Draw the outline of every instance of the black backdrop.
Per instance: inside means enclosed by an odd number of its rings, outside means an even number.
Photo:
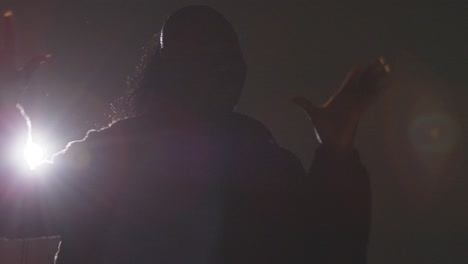
[[[234,25],[239,34],[248,64],[248,79],[238,110],[253,116],[265,123],[280,143],[299,156],[306,167],[309,163],[317,144],[313,136],[313,129],[303,113],[289,102],[294,95],[304,95],[317,103],[324,102],[338,87],[347,70],[355,64],[368,62],[380,55],[386,56],[391,64],[393,72],[385,90],[363,119],[358,134],[357,143],[363,161],[371,173],[374,198],[373,222],[369,258],[370,263],[466,263],[466,250],[468,246],[468,174],[466,129],[468,110],[465,106],[468,96],[466,73],[468,68],[467,29],[468,4],[464,1],[359,1],[262,1],[88,0],[0,0],[0,12],[11,8],[15,13],[19,53],[21,62],[37,53],[52,53],[54,58],[37,72],[23,101],[32,119],[35,139],[46,142],[50,153],[61,149],[68,141],[82,137],[86,130],[109,122],[109,104],[124,92],[127,78],[137,63],[141,47],[160,27],[166,16],[178,8],[193,3],[207,3],[222,12]],[[29,242],[27,263],[34,263],[54,251],[55,241]],[[14,263],[26,248],[19,242],[1,242],[0,247],[0,262]]]

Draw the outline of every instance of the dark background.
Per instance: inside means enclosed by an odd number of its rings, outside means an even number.
[[[0,0],[0,12],[11,8],[15,13],[19,58],[21,62],[38,53],[53,53],[53,59],[38,70],[23,101],[33,121],[35,140],[48,142],[49,153],[59,150],[70,140],[81,138],[87,129],[101,126],[111,121],[110,104],[124,92],[127,78],[133,71],[145,42],[158,31],[167,15],[184,5],[204,3],[216,8],[230,20],[238,32],[248,65],[248,79],[238,110],[259,119],[269,127],[279,143],[294,152],[307,167],[317,146],[311,124],[302,112],[289,101],[294,95],[304,95],[316,103],[323,103],[338,87],[350,66],[369,62],[380,55],[386,56],[393,70],[385,89],[363,118],[358,132],[357,143],[362,160],[370,172],[373,190],[373,221],[368,263],[468,263],[468,161],[467,157],[468,75],[468,3],[464,1],[359,1],[255,1],[79,0]],[[39,240],[31,242],[0,241],[0,263],[22,263],[49,263],[58,240]]]

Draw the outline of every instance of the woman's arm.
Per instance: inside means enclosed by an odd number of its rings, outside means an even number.
[[[355,149],[345,153],[338,153],[330,151],[321,146],[316,152],[316,156],[311,165],[307,179],[303,186],[305,206],[308,210],[304,210],[307,225],[305,229],[307,234],[305,239],[308,251],[307,257],[308,263],[357,263],[362,264],[367,263],[367,250],[371,221],[371,193],[369,175],[360,161],[359,156]]]
[[[23,67],[17,67],[16,63],[13,18],[12,11],[7,11],[3,16],[4,35],[0,38],[4,44],[0,46],[0,236],[13,237],[28,237],[54,234],[51,218],[43,208],[43,198],[40,190],[44,187],[40,177],[34,177],[37,172],[31,171],[27,168],[26,161],[23,157],[23,150],[26,146],[29,133],[27,123],[17,106],[18,99],[34,70],[42,63],[49,59],[51,55],[40,55],[33,58]]]
[[[315,128],[316,137],[321,144],[312,163],[308,176],[302,185],[303,191],[305,230],[305,237],[308,263],[367,263],[367,247],[370,227],[371,205],[371,193],[368,173],[360,162],[358,154],[353,145],[357,128],[361,117],[382,88],[382,81],[390,71],[383,58],[379,59],[365,67],[358,66],[353,68],[348,74],[337,93],[321,106],[317,107],[304,98],[296,98],[295,102],[304,109]]]

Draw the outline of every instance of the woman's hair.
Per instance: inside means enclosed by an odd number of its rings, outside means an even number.
[[[236,32],[230,23],[217,11],[207,6],[190,6],[178,10],[167,19],[160,33],[154,35],[151,39],[143,48],[143,53],[134,74],[128,78],[128,88],[127,93],[113,104],[113,110],[120,119],[142,114],[150,107],[155,92],[159,90],[170,89],[162,80],[166,74],[180,74],[171,70],[165,62],[168,58],[173,62],[181,64],[185,63],[187,58],[181,58],[180,54],[188,55],[188,59],[193,56],[203,62],[220,61],[224,64],[232,66],[229,73],[232,80],[237,79],[241,90],[245,77],[245,64]],[[123,108],[118,106],[123,104]],[[123,111],[117,109],[126,109]]]
[[[151,102],[153,89],[158,89],[157,85],[161,82],[158,81],[162,73],[163,64],[161,56],[160,34],[155,34],[150,41],[146,45],[143,50],[143,54],[132,78],[129,79],[129,85],[130,89],[129,94],[129,98],[132,109],[135,115],[143,113],[147,108]]]
[[[148,79],[155,79],[154,75],[157,75],[162,65],[160,53],[160,33],[153,35],[153,37],[142,47],[142,54],[134,72],[127,77],[127,88],[123,95],[115,100],[111,105],[111,109],[113,113],[113,121],[116,121],[136,116],[142,114],[146,109],[150,103],[150,96],[155,81],[151,81]]]

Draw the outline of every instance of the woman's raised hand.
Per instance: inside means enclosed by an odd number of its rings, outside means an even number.
[[[24,87],[28,82],[32,74],[37,68],[41,64],[48,60],[52,56],[49,54],[35,56],[31,59],[22,67],[18,67],[16,64],[16,60],[15,33],[13,23],[13,14],[10,10],[4,13],[2,18],[3,22],[3,34],[0,38],[0,107],[15,107]]]
[[[293,101],[297,104],[307,113],[315,128],[318,140],[324,145],[333,149],[340,150],[349,149],[352,145],[354,140],[355,134],[360,118],[382,88],[382,82],[391,70],[382,57],[365,67],[359,66],[352,68],[343,82],[340,88],[326,103],[321,106],[315,106],[307,99],[303,97],[294,98]]]

